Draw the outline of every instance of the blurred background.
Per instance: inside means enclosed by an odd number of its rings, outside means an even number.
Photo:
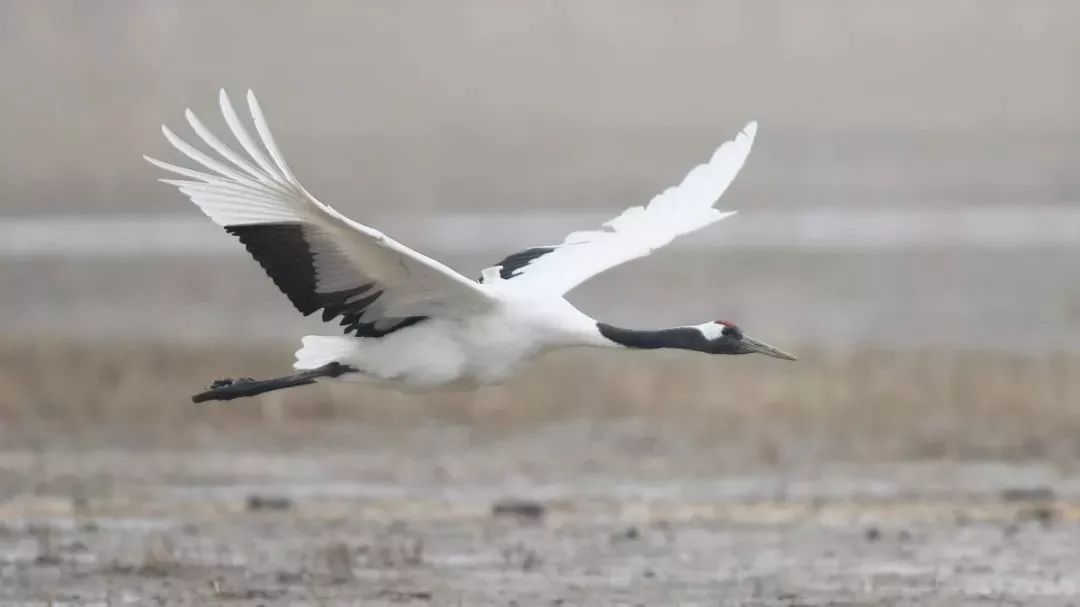
[[[1080,11],[1069,2],[989,3],[959,0],[941,4],[750,2],[692,2],[673,9],[646,3],[550,3],[529,7],[498,3],[332,3],[316,9],[292,3],[1,2],[0,68],[6,76],[0,157],[3,332],[50,332],[88,336],[293,338],[301,322],[237,245],[222,236],[140,159],[143,153],[177,159],[157,130],[161,122],[188,133],[182,111],[189,106],[218,129],[217,90],[257,91],[292,164],[312,191],[349,215],[379,227],[471,275],[515,249],[559,241],[567,231],[593,225],[673,184],[752,118],[761,121],[760,138],[749,163],[721,205],[743,215],[653,259],[623,268],[574,294],[588,312],[617,322],[659,324],[729,316],[774,341],[841,348],[864,342],[1016,349],[1068,348],[1080,339],[1080,270],[1074,261],[1080,234],[1079,107]],[[641,294],[642,281],[661,287]]]
[[[25,518],[78,490],[109,504],[98,475],[139,476],[139,464],[97,460],[98,448],[232,450],[331,449],[387,454],[398,468],[378,472],[424,497],[428,482],[555,482],[554,496],[578,495],[573,481],[588,469],[606,479],[712,479],[747,467],[775,472],[845,462],[1008,460],[1053,467],[978,475],[981,490],[1024,477],[1057,480],[1080,454],[1080,7],[1072,0],[879,2],[752,0],[713,2],[227,2],[0,0],[0,386],[0,432],[11,454],[6,469],[10,494],[38,496],[6,513]],[[318,198],[471,276],[507,254],[600,222],[672,185],[752,118],[761,125],[748,163],[718,206],[741,214],[654,255],[609,272],[570,294],[571,301],[593,316],[618,324],[656,326],[732,318],[749,333],[801,355],[795,366],[768,360],[716,360],[679,353],[644,356],[577,353],[552,355],[507,385],[473,394],[406,397],[358,387],[320,386],[212,408],[192,408],[187,396],[218,376],[282,374],[302,334],[336,331],[299,316],[243,250],[168,186],[141,155],[179,161],[158,131],[165,122],[184,137],[183,109],[190,107],[214,130],[223,130],[216,103],[219,87],[237,99],[254,88],[293,171]],[[165,473],[233,482],[266,473],[182,459]],[[293,495],[307,470],[276,461],[281,491]],[[83,455],[55,464],[53,452],[73,449]]]

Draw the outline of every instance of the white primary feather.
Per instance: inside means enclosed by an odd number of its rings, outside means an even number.
[[[222,142],[189,110],[184,113],[195,134],[221,158],[215,158],[195,148],[163,126],[164,136],[176,149],[207,170],[194,170],[146,157],[152,164],[186,179],[162,179],[177,187],[217,224],[227,227],[284,224],[301,226],[303,238],[311,254],[315,273],[314,298],[374,283],[373,289],[347,298],[348,303],[381,290],[379,298],[363,310],[360,320],[382,330],[405,318],[483,310],[493,300],[478,284],[444,265],[409,248],[374,229],[348,219],[307,192],[293,174],[277,146],[253,92],[248,91],[247,102],[261,147],[241,122],[223,89],[218,99],[227,126],[247,155],[248,159]],[[295,304],[297,294],[286,292]],[[281,287],[281,277],[270,274]]]
[[[749,122],[735,139],[721,145],[708,162],[697,166],[689,172],[679,185],[667,189],[653,198],[647,205],[631,207],[604,224],[602,229],[570,233],[561,244],[550,247],[551,251],[531,258],[526,264],[516,268],[509,277],[505,271],[502,277],[511,279],[503,287],[509,291],[554,293],[563,294],[600,272],[633,259],[647,255],[681,235],[695,231],[732,215],[735,211],[720,211],[713,207],[741,169],[752,146],[757,130],[757,122]]]

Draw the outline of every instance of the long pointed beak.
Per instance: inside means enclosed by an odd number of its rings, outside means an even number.
[[[795,356],[780,349],[765,343],[744,335],[740,341],[743,347],[745,353],[758,353],[781,359],[793,361],[798,360]]]

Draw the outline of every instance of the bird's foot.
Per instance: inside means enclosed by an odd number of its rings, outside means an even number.
[[[241,377],[239,378],[224,378],[213,381],[208,388],[210,390],[231,386],[236,384],[249,383],[255,381],[253,378],[247,377]]]

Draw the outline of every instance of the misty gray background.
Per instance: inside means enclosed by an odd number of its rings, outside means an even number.
[[[1040,244],[1036,227],[1023,246],[898,246],[883,250],[776,243],[756,248],[677,249],[614,271],[572,295],[589,313],[613,321],[643,324],[684,323],[724,316],[770,342],[845,347],[864,344],[1042,349],[1075,347],[1080,337],[1080,247],[1075,223],[1053,221],[1056,212],[1075,220],[1080,182],[1080,4],[1071,1],[937,0],[906,2],[819,1],[639,2],[82,2],[0,0],[0,219],[65,215],[107,220],[119,213],[198,217],[197,211],[140,159],[144,153],[175,160],[157,129],[164,121],[184,134],[183,109],[190,106],[213,128],[220,127],[216,91],[225,86],[239,102],[246,88],[255,88],[286,157],[309,189],[354,218],[415,239],[406,242],[473,275],[511,250],[464,252],[438,245],[459,235],[409,231],[416,218],[466,213],[615,212],[670,186],[751,118],[762,124],[752,157],[720,205],[743,213],[705,236],[721,243],[743,225],[761,233],[754,211],[773,213],[779,234],[788,218],[838,208],[856,212],[949,210],[955,219],[1002,207],[1026,221],[1026,208],[1062,227],[1052,243]],[[167,255],[84,259],[72,252],[0,256],[0,333],[200,339],[235,336],[288,339],[319,326],[302,322],[238,246],[201,256]],[[525,223],[522,247],[559,240],[563,232]]]

